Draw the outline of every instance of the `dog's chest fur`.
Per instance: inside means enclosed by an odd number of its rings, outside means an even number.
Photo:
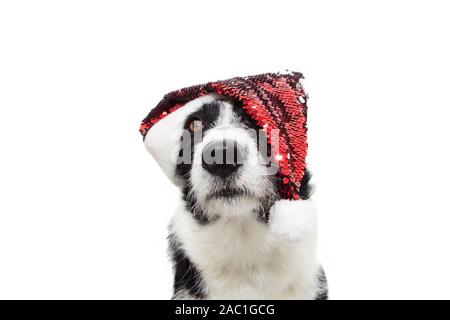
[[[183,253],[183,257],[191,263],[186,269],[186,273],[195,268],[196,273],[195,289],[202,294],[201,298],[212,299],[315,299],[318,289],[318,267],[315,255],[315,235],[300,242],[280,239],[270,232],[268,223],[262,223],[250,215],[235,216],[227,219],[222,218],[212,223],[204,225],[199,224],[181,204],[174,218],[171,227],[172,236],[177,239],[178,247]],[[198,298],[187,287],[175,292],[175,298]]]

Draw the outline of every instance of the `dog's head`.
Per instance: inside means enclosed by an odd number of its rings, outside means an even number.
[[[309,195],[309,175],[306,169],[307,139],[307,96],[302,84],[303,74],[296,72],[285,72],[281,73],[268,73],[245,77],[238,77],[184,88],[168,93],[141,123],[140,131],[144,137],[146,146],[163,170],[173,182],[181,187],[188,208],[198,219],[208,221],[215,218],[238,216],[248,216],[253,213],[267,221],[269,208],[277,198],[291,200],[306,199]]]
[[[216,95],[212,94],[190,101],[182,108],[156,124],[146,137],[145,142],[147,147],[167,174],[182,190],[188,208],[199,221],[210,221],[218,218],[247,215],[251,214],[262,219],[266,218],[268,209],[278,196],[276,185],[276,174],[278,169],[270,157],[271,149],[268,145],[265,133],[241,108],[240,102]]]

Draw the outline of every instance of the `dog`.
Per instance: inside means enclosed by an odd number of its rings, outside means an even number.
[[[306,170],[301,182],[300,200],[294,201],[280,198],[276,184],[276,175],[270,163],[270,151],[259,149],[261,137],[254,133],[260,129],[253,120],[245,113],[240,102],[217,94],[211,93],[190,101],[177,111],[176,120],[165,123],[165,118],[145,136],[144,143],[162,168],[180,189],[181,195],[178,207],[169,227],[169,251],[174,267],[173,299],[312,299],[323,300],[328,298],[327,280],[316,255],[317,235],[317,215],[311,199],[312,188],[310,182],[311,174]],[[176,169],[168,166],[165,158],[176,157]],[[174,142],[174,149],[165,142],[170,134]]]

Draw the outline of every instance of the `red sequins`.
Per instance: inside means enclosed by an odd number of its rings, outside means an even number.
[[[213,82],[181,89],[167,94],[142,122],[140,131],[144,137],[154,124],[189,101],[209,93],[216,93],[236,99],[242,102],[242,107],[257,124],[266,131],[269,144],[272,130],[278,130],[279,136],[278,146],[279,152],[274,156],[280,168],[277,175],[280,182],[277,187],[282,198],[299,200],[299,187],[306,167],[305,160],[307,152],[307,130],[306,125],[307,103],[307,96],[301,84],[302,74],[297,72],[291,72],[286,74],[270,73],[246,77],[238,77],[227,80]]]

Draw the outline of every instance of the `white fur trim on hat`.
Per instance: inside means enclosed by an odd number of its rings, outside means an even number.
[[[317,224],[317,216],[315,206],[311,200],[286,200],[282,199],[275,202],[271,209],[269,223],[270,230],[278,237],[286,240],[295,241],[302,241],[310,239],[316,236]]]
[[[180,148],[180,141],[183,131],[184,122],[189,115],[199,109],[204,104],[212,101],[217,98],[217,94],[210,94],[197,98],[187,103],[183,106],[169,114],[154,125],[150,129],[146,134],[144,142],[147,149],[154,158],[163,171],[174,184],[176,184],[175,171],[177,158]]]

